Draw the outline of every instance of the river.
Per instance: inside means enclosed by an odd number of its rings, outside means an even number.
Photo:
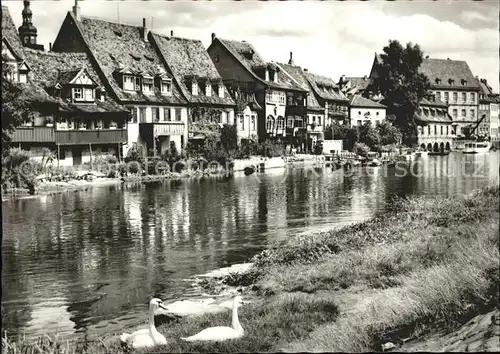
[[[341,170],[300,168],[271,170],[265,173],[245,176],[241,173],[229,178],[212,178],[172,181],[149,185],[102,187],[33,199],[3,201],[3,242],[2,307],[3,327],[11,335],[37,336],[43,333],[58,333],[63,336],[92,336],[118,331],[125,326],[143,321],[147,302],[152,296],[161,298],[168,302],[196,295],[185,279],[193,275],[247,261],[250,257],[274,243],[296,234],[327,229],[366,219],[383,210],[394,196],[431,195],[453,196],[465,194],[499,179],[499,152],[471,155],[452,153],[448,156],[431,156],[417,159],[406,168],[355,168],[347,174]]]

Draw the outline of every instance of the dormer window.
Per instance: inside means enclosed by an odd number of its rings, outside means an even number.
[[[161,90],[162,94],[170,95],[172,92],[172,81],[169,79],[162,79],[161,84]]]
[[[144,77],[143,80],[143,90],[145,94],[153,94],[154,92],[154,87],[153,78],[151,77]]]
[[[436,84],[440,84],[441,83],[441,79],[437,78],[435,80]]]
[[[219,97],[224,98],[224,86],[221,84],[219,84],[218,89],[218,95]]]
[[[269,70],[269,81],[273,81],[273,82],[275,81],[275,77],[276,75],[275,71],[271,70]]]
[[[94,89],[88,88],[84,88],[84,97],[85,101],[89,102],[92,101],[93,103],[94,99]]]
[[[205,92],[206,96],[210,97],[211,95],[212,87],[210,83],[210,82],[207,81],[205,88]]]
[[[449,81],[449,83],[451,86],[454,85],[454,80],[450,78],[448,81]]]
[[[129,91],[134,91],[135,86],[134,85],[134,77],[130,75],[123,75],[123,89]]]
[[[105,91],[106,90],[102,89],[100,91],[100,101],[103,102],[105,101]]]
[[[463,79],[462,78],[461,82],[463,86],[466,86],[467,84],[467,80]]]
[[[142,85],[140,84],[142,84],[141,80],[142,81],[140,76],[136,76],[135,79],[135,91],[142,91]]]
[[[192,95],[198,95],[198,84],[196,80],[193,80],[191,83],[191,91]]]
[[[82,88],[73,88],[73,100],[76,101],[83,101],[83,92]]]

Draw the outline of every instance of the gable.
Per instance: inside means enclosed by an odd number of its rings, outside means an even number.
[[[87,70],[88,69],[83,68],[70,82],[70,84],[82,85],[97,86],[98,86],[96,82],[91,78]]]
[[[8,61],[17,61],[21,59],[15,54],[15,53],[6,38],[3,38],[2,43],[2,56],[6,56]]]

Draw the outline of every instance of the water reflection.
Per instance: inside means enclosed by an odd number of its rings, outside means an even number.
[[[398,169],[377,168],[355,169],[346,174],[342,171],[293,169],[249,176],[238,175],[231,179],[207,179],[163,182],[156,184],[97,188],[84,192],[62,194],[42,199],[3,202],[3,302],[4,328],[14,335],[24,330],[28,336],[57,330],[62,335],[81,333],[92,335],[117,330],[141,317],[150,296],[173,300],[191,293],[182,280],[194,274],[244,261],[273,242],[282,240],[295,234],[325,229],[365,219],[384,209],[391,197],[415,194],[444,195],[450,196],[467,193],[499,177],[498,153],[477,155],[452,154],[446,157],[425,157]]]

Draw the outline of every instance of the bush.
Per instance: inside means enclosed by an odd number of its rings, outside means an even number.
[[[366,157],[370,151],[370,149],[366,144],[362,143],[356,143],[354,146],[353,150],[356,154],[361,156]]]

